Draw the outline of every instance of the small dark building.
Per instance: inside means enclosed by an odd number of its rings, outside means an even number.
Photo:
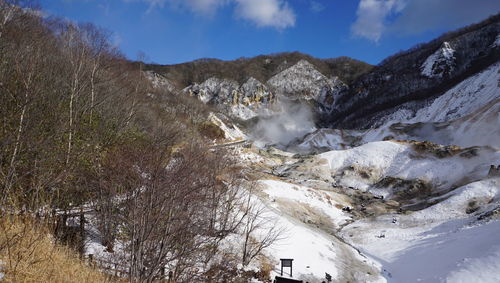
[[[274,281],[272,282],[275,283],[303,283],[303,281],[301,280],[299,280],[288,278],[277,276],[276,276]]]

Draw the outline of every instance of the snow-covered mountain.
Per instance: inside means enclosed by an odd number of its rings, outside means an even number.
[[[429,141],[441,144],[451,144],[465,147],[480,145],[487,145],[500,148],[500,87],[500,63],[497,62],[481,72],[466,79],[437,98],[416,108],[414,103],[408,103],[400,105],[397,110],[385,116],[381,116],[373,128],[366,130],[344,130],[322,129],[312,133],[295,145],[296,150],[301,148],[321,150],[341,149],[347,147],[357,146],[364,142],[392,139],[405,140]]]
[[[480,23],[444,35],[428,43],[418,45],[407,51],[401,52],[386,59],[370,72],[366,73],[350,84],[348,88],[340,92],[334,103],[331,115],[326,118],[326,124],[344,128],[368,128],[380,125],[385,116],[395,113],[402,107],[414,112],[430,103],[437,98],[445,94],[469,77],[486,70],[500,60],[500,47],[496,44],[500,30],[500,15],[496,15]]]
[[[305,60],[301,60],[296,64],[272,77],[267,83],[275,93],[288,96],[296,99],[313,100],[319,107],[318,111],[328,111],[330,110],[336,95],[348,86],[337,77],[328,78],[317,70],[315,68],[312,64]]]

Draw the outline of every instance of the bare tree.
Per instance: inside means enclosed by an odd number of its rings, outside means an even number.
[[[76,119],[75,112],[76,103],[79,96],[87,86],[89,82],[88,78],[89,72],[89,68],[87,60],[91,53],[91,49],[85,41],[81,29],[73,23],[62,22],[59,24],[60,32],[60,38],[62,42],[66,57],[69,63],[68,92],[69,99],[68,106],[68,133],[66,159],[66,165],[69,165],[72,150]]]
[[[284,228],[277,225],[276,221],[266,215],[266,207],[252,194],[253,186],[249,190],[247,197],[247,200],[243,210],[246,216],[243,225],[242,231],[243,241],[241,263],[246,267],[253,259],[262,254],[263,250],[279,241],[283,239],[285,231]]]
[[[81,30],[82,35],[85,45],[89,47],[88,62],[90,66],[89,74],[90,94],[90,102],[89,109],[90,107],[89,121],[91,122],[93,117],[94,109],[97,103],[98,87],[99,82],[102,82],[105,77],[100,74],[106,71],[107,67],[112,62],[108,59],[115,59],[116,51],[109,42],[109,33],[102,29],[90,23],[86,23],[78,25],[79,30]]]

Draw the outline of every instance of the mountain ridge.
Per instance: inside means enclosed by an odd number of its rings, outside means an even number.
[[[295,51],[296,52],[283,52],[257,56],[249,58],[239,58],[235,60],[223,60],[212,58],[203,58],[188,62],[170,65],[152,64],[147,64],[146,69],[157,73],[172,81],[176,81],[180,89],[188,86],[194,83],[200,83],[211,77],[215,77],[232,79],[240,83],[244,83],[249,77],[253,77],[260,81],[267,81],[273,76],[297,63],[301,60],[306,60],[315,66],[317,70],[327,77],[334,76],[338,76],[345,82],[351,82],[361,74],[373,68],[374,66],[362,61],[345,56],[324,59],[316,58],[307,54]]]
[[[373,117],[384,111],[391,113],[396,111],[398,106],[410,102],[425,102],[436,98],[466,79],[486,69],[500,59],[500,47],[496,44],[500,29],[500,13],[481,22],[443,35],[427,43],[420,44],[412,48],[389,57],[369,72],[361,75],[354,83],[350,84],[350,88],[339,94],[339,98],[336,102],[336,108],[326,120],[330,126],[348,128],[368,128],[373,126],[378,119]],[[437,56],[437,52],[445,52],[449,57],[447,62],[441,60],[435,61],[436,65],[429,68],[424,68],[430,59]],[[431,73],[435,71],[439,73]]]
[[[395,112],[404,105],[414,104],[413,108],[417,109],[442,95],[466,79],[484,70],[500,59],[500,46],[497,42],[500,32],[500,13],[479,23],[446,33],[426,43],[418,44],[407,50],[391,55],[375,66],[347,57],[320,59],[298,52],[287,52],[226,61],[210,58],[204,58],[190,62],[173,65],[146,65],[145,69],[164,78],[171,92],[182,92],[197,96],[207,103],[215,104],[224,113],[234,117],[246,119],[257,116],[254,108],[261,108],[260,98],[256,98],[257,88],[241,88],[251,78],[264,88],[262,96],[276,97],[280,95],[289,98],[305,101],[311,105],[320,126],[350,129],[366,129],[380,124],[382,118]],[[243,105],[236,108],[247,108],[251,103],[256,107],[249,109],[237,110],[220,104],[238,104],[244,101]],[[204,88],[209,83],[212,87]],[[240,92],[235,97],[234,91]]]

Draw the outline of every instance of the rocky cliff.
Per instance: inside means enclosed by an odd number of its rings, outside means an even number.
[[[310,63],[318,59],[311,60],[301,59],[291,65],[287,59],[274,67],[275,71],[266,76],[258,73],[257,77],[265,78],[269,77],[266,81],[262,81],[252,76],[248,77],[243,80],[236,80],[234,75],[221,76],[221,74],[217,74],[200,82],[195,82],[179,90],[173,85],[181,85],[179,81],[173,81],[171,73],[160,74],[153,71],[148,71],[149,76],[157,87],[166,87],[168,91],[181,93],[199,98],[202,102],[213,105],[227,115],[244,120],[250,119],[256,116],[259,111],[267,111],[272,110],[272,104],[281,99],[307,102],[319,113],[330,113],[336,95],[348,86],[341,79],[330,72],[322,73],[316,64]],[[345,67],[355,68],[345,58],[338,61]],[[262,64],[272,65],[272,59],[266,58]],[[330,65],[338,64],[330,60]]]

